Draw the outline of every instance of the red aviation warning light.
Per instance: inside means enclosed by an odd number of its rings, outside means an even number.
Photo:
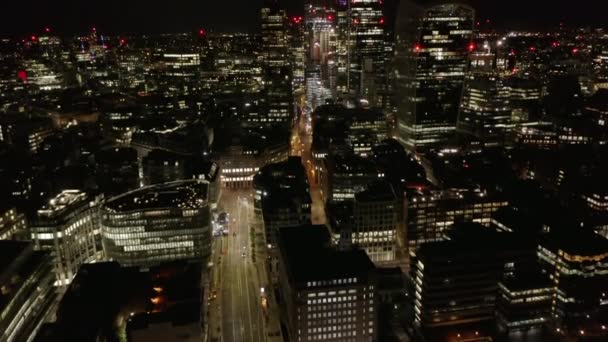
[[[474,43],[470,43],[468,46],[468,48],[469,52],[473,52],[476,48],[476,44]]]
[[[27,84],[28,82],[27,72],[24,70],[19,70],[17,74],[17,76],[22,82]]]
[[[45,27],[44,29],[45,33],[50,33],[51,31],[52,30],[48,27]]]
[[[423,49],[422,48],[420,44],[416,44],[414,47],[414,52],[418,53],[419,52]]]
[[[385,18],[383,17],[381,17],[379,21],[379,24],[384,24],[385,22]]]
[[[204,37],[208,34],[207,33],[205,29],[201,28],[198,32],[199,36]]]
[[[334,20],[334,16],[332,15],[328,15],[327,18],[328,21],[333,21]]]

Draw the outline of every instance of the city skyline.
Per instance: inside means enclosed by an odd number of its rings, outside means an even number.
[[[390,0],[229,1],[85,1],[9,3],[0,17],[0,342],[318,342],[591,342],[608,340],[608,100],[608,29],[594,27],[604,12],[589,0],[570,1]]]
[[[0,14],[0,36],[11,35],[27,35],[43,31],[43,27],[51,27],[59,34],[71,35],[85,32],[93,26],[97,26],[102,31],[113,34],[128,33],[156,33],[189,32],[202,27],[215,31],[258,31],[259,13],[264,0],[237,0],[226,2],[218,1],[212,2],[189,0],[182,1],[178,4],[171,4],[161,1],[132,0],[128,1],[113,0],[84,2],[64,0],[50,2],[39,0],[22,2],[8,2],[1,5],[5,8]],[[583,25],[602,27],[605,23],[603,16],[604,5],[600,1],[588,0],[575,1],[563,0],[552,1],[549,7],[541,1],[511,0],[498,3],[479,0],[467,0],[477,9],[477,17],[481,20],[491,19],[499,29],[556,27],[561,23],[571,26]],[[303,15],[303,0],[281,0],[289,15]],[[386,8],[395,8],[401,0],[385,0]],[[217,13],[225,14],[218,17]]]

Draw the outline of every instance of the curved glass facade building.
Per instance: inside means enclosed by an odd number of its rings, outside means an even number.
[[[475,12],[473,8],[461,2],[403,0],[400,6],[396,27],[396,47],[394,76],[395,82],[395,103],[397,107],[398,133],[400,141],[411,149],[423,149],[444,143],[455,130],[463,84],[468,66],[469,53],[476,47],[472,44]]]
[[[209,183],[205,181],[193,180],[167,183],[146,187],[117,196],[107,201],[101,209],[102,242],[107,259],[118,262],[123,266],[134,266],[146,268],[166,262],[178,260],[195,260],[201,262],[206,262],[211,252],[211,236],[210,213],[208,198]]]

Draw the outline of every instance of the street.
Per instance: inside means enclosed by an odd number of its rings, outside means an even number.
[[[258,277],[258,272],[252,260],[250,229],[250,223],[253,204],[250,191],[224,189],[219,210],[227,212],[230,216],[229,232],[227,236],[219,237],[215,239],[213,260],[214,264],[213,287],[211,295],[217,292],[217,298],[212,301],[210,307],[211,341],[266,341],[265,336],[264,319],[262,313],[260,287]]]

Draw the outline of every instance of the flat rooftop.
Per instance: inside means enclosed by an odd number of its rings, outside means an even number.
[[[310,281],[317,281],[353,277],[366,278],[375,268],[372,262],[363,250],[355,249],[344,251],[335,249],[331,244],[329,232],[325,226],[319,225],[305,225],[296,227],[283,228],[279,230],[279,247],[285,259],[290,278],[298,285]]]
[[[207,204],[208,183],[195,180],[190,181],[180,181],[150,186],[138,189],[113,198],[107,201],[104,206],[104,210],[111,212],[125,212],[137,210],[169,208],[190,209],[198,209]]]

